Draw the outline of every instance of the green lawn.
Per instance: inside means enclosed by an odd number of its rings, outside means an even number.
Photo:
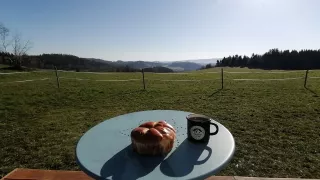
[[[303,79],[298,79],[282,81],[237,81],[232,79],[258,79],[303,78],[305,71],[286,73],[226,73],[230,72],[271,72],[241,68],[225,68],[225,89],[219,91],[220,85],[220,72],[219,68],[185,74],[164,74],[146,73],[147,91],[142,91],[141,73],[118,73],[104,74],[59,72],[61,88],[56,88],[55,72],[38,72],[6,75],[0,74],[0,171],[0,177],[17,167],[32,168],[78,170],[78,166],[75,162],[74,149],[77,142],[83,133],[105,119],[131,112],[156,109],[173,109],[205,114],[211,116],[226,126],[235,137],[236,145],[235,157],[226,169],[217,175],[255,176],[270,177],[287,177],[320,178],[320,78],[308,78],[308,89],[303,88]],[[309,77],[320,77],[320,71],[310,71]],[[139,79],[131,81],[98,81],[96,80]],[[166,80],[191,80],[203,80],[201,81],[163,81]],[[37,80],[30,82],[12,82],[22,80]],[[73,78],[84,79],[80,81]],[[38,79],[50,78],[46,80]]]
[[[11,72],[8,70],[1,69],[3,68],[6,68],[10,66],[4,64],[0,64],[0,73],[7,72]]]

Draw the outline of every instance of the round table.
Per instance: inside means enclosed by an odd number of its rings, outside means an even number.
[[[187,123],[186,116],[192,112],[168,110],[154,110],[150,111],[143,111],[122,115],[106,120],[87,131],[80,139],[76,147],[76,160],[82,171],[95,179],[123,179],[127,180],[134,179],[150,179],[154,180],[175,179],[204,179],[215,174],[225,167],[231,159],[234,153],[235,147],[235,142],[231,133],[220,123],[214,121],[219,127],[219,134],[210,137],[209,143],[192,143],[187,138]],[[171,152],[165,157],[150,157],[140,156],[133,151],[131,145],[130,133],[133,128],[138,127],[141,123],[149,121],[157,121],[164,120],[173,125],[176,130],[177,139]]]

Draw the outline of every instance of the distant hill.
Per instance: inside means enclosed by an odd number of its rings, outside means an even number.
[[[106,63],[113,66],[129,66],[130,68],[139,69],[146,68],[161,67],[165,67],[170,69],[174,71],[187,71],[196,70],[200,69],[203,65],[209,64],[215,65],[217,60],[220,58],[204,59],[186,60],[176,61],[127,61],[117,60],[119,61],[111,61],[99,59],[91,58],[86,58],[92,61],[105,64]]]
[[[154,67],[144,68],[144,71],[147,72],[151,72],[162,73],[166,73],[173,72],[173,70],[169,68],[158,66],[160,67]]]
[[[112,61],[102,60],[104,59],[90,58],[86,58],[84,59],[88,59],[88,60],[97,62],[101,63],[105,63],[112,64]]]
[[[40,62],[35,64],[41,64],[40,68],[51,69],[54,65],[59,69],[69,70],[86,71],[97,71],[120,72],[126,72],[139,71],[144,68],[151,68],[147,70],[150,70],[167,72],[176,71],[188,71],[197,70],[201,68],[205,65],[210,63],[215,66],[216,59],[204,59],[190,60],[165,62],[155,61],[124,61],[120,60],[116,61],[111,61],[95,58],[83,58],[72,55],[66,54],[42,54],[37,56],[33,56],[34,58],[38,58]],[[7,56],[4,52],[2,56]]]
[[[139,69],[145,68],[154,67],[164,66],[164,64],[159,62],[141,61],[123,61],[117,60],[119,61],[113,61],[112,63],[116,65],[119,65],[126,66],[126,65],[132,68]]]
[[[185,62],[191,62],[203,65],[210,64],[215,65],[217,61],[217,60],[221,60],[223,58],[213,58],[211,59],[201,59],[189,60],[185,60]]]
[[[55,66],[59,69],[66,70],[87,71],[98,71],[117,72],[126,72],[139,71],[132,68],[123,66],[119,66],[109,61],[105,61],[100,59],[88,58],[81,58],[73,55],[61,54],[43,54],[39,56],[39,57],[43,63],[43,68],[47,69],[51,69],[54,65]]]
[[[217,58],[209,59],[198,59],[194,60],[176,61],[171,62],[149,61],[124,61],[120,60],[116,61],[110,61],[101,59],[93,58],[79,58],[81,59],[85,59],[89,60],[90,64],[94,64],[99,66],[98,70],[105,71],[122,71],[118,69],[124,67],[125,67],[137,70],[140,70],[144,68],[154,68],[154,70],[160,70],[156,68],[153,67],[164,67],[172,70],[173,71],[189,71],[196,70],[200,69],[203,65],[209,64],[215,65]],[[79,57],[73,56],[72,55],[73,59]],[[163,69],[165,72],[167,72],[167,70]]]
[[[197,70],[201,68],[203,64],[191,62],[185,61],[164,62],[154,61],[123,61],[117,60],[119,61],[115,61],[109,62],[111,61],[105,61],[115,65],[128,66],[132,68],[139,69],[145,68],[160,67],[166,67],[171,69],[174,71],[184,71]]]
[[[191,62],[174,62],[172,63],[167,67],[172,68],[179,68],[179,67],[183,69],[184,71],[188,71],[200,69],[202,66],[199,64]]]

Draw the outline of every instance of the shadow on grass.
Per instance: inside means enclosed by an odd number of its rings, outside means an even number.
[[[217,90],[210,95],[208,96],[210,97],[215,96],[213,95],[220,93],[218,92],[222,91],[222,89],[219,89]]]
[[[305,87],[305,89],[312,93],[314,96],[315,97],[319,97],[319,96],[316,92],[312,90],[307,87]]]

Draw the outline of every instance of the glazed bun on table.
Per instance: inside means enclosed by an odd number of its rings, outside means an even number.
[[[160,121],[156,122],[147,122],[142,124],[138,127],[132,130],[131,133],[131,139],[133,150],[142,155],[164,155],[168,153],[172,150],[176,136],[176,131],[171,125],[164,121]]]

